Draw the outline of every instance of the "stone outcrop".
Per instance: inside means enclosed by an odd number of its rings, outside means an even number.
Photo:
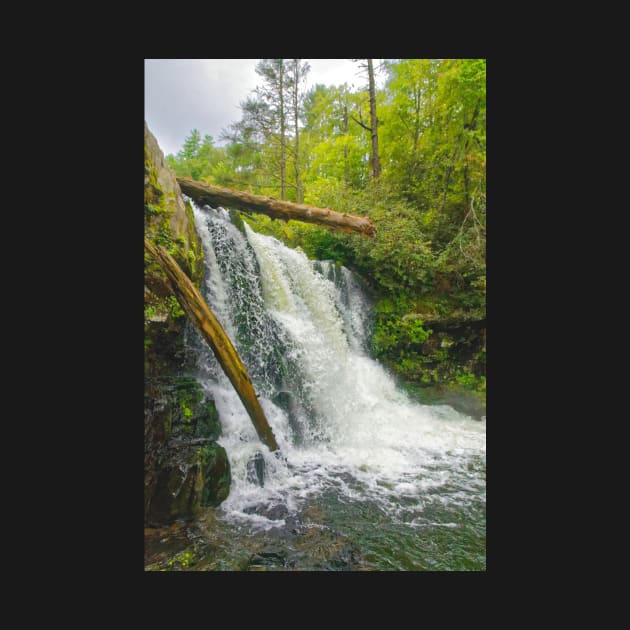
[[[169,289],[162,269],[145,253],[144,281],[145,414],[144,423],[144,517],[146,525],[157,525],[194,517],[202,505],[217,505],[228,496],[230,482],[230,467],[225,451],[216,441],[221,431],[221,424],[213,401],[205,395],[193,376],[194,366],[185,346],[185,331],[190,324]],[[166,163],[156,140],[145,123],[144,139],[144,216],[145,236],[153,242],[165,247],[196,286],[200,286],[203,273],[203,250],[196,230],[191,205],[184,202],[174,173]]]

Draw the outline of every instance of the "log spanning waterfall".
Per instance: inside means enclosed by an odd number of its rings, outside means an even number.
[[[381,365],[369,356],[370,303],[352,272],[329,261],[309,261],[303,252],[290,249],[276,239],[256,233],[247,224],[239,231],[225,210],[201,210],[193,204],[196,222],[205,250],[204,296],[235,345],[248,370],[265,413],[280,447],[274,454],[262,444],[238,396],[205,344],[198,343],[198,365],[202,384],[214,398],[224,430],[219,442],[227,449],[232,471],[231,495],[219,507],[224,519],[252,531],[279,529],[306,505],[318,504],[328,522],[353,538],[379,568],[485,570],[485,419],[477,421],[445,405],[422,405],[410,400]]]

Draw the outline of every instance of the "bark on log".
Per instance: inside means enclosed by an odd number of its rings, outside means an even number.
[[[278,450],[278,446],[271,428],[261,407],[249,376],[236,350],[221,325],[188,277],[181,269],[177,263],[163,247],[154,245],[145,238],[144,243],[145,248],[161,266],[165,273],[174,294],[183,309],[211,347],[215,356],[234,387],[249,415],[262,442],[272,451]]]
[[[292,219],[321,225],[346,232],[356,232],[373,238],[376,233],[376,227],[369,218],[340,213],[330,209],[316,207],[280,200],[273,198],[211,185],[188,178],[177,178],[181,191],[200,204],[207,204],[213,207],[222,206],[247,211],[265,214],[273,218],[287,221]]]

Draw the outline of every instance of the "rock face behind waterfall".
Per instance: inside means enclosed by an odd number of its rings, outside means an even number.
[[[221,432],[221,425],[214,402],[205,395],[193,375],[194,367],[190,353],[185,352],[185,336],[188,322],[177,302],[168,289],[162,271],[145,252],[144,291],[145,404],[144,410],[144,518],[147,525],[155,525],[193,517],[202,505],[217,505],[229,495],[230,470],[226,452],[216,441]],[[169,251],[198,288],[201,282],[203,271],[203,250],[195,226],[192,208],[182,199],[175,175],[166,163],[156,140],[145,123],[144,140],[145,179],[144,184],[144,223],[146,236]]]

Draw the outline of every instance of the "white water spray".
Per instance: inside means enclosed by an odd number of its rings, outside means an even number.
[[[369,303],[349,271],[330,262],[309,261],[303,252],[292,250],[273,238],[255,233],[245,224],[245,236],[232,224],[225,210],[201,211],[193,205],[197,227],[203,241],[206,270],[205,296],[244,360],[280,448],[280,454],[272,454],[260,442],[242,403],[207,348],[199,358],[205,386],[214,397],[224,430],[219,441],[226,448],[232,469],[232,484],[229,497],[220,506],[230,519],[243,519],[265,528],[283,524],[283,519],[267,519],[256,506],[284,505],[289,513],[297,511],[306,497],[332,489],[345,501],[374,501],[394,518],[404,518],[408,523],[422,525],[422,518],[411,519],[432,502],[461,504],[485,497],[485,421],[477,421],[445,405],[433,406],[412,403],[380,364],[369,357],[366,350]],[[266,461],[263,488],[248,477],[248,463],[259,450]]]

